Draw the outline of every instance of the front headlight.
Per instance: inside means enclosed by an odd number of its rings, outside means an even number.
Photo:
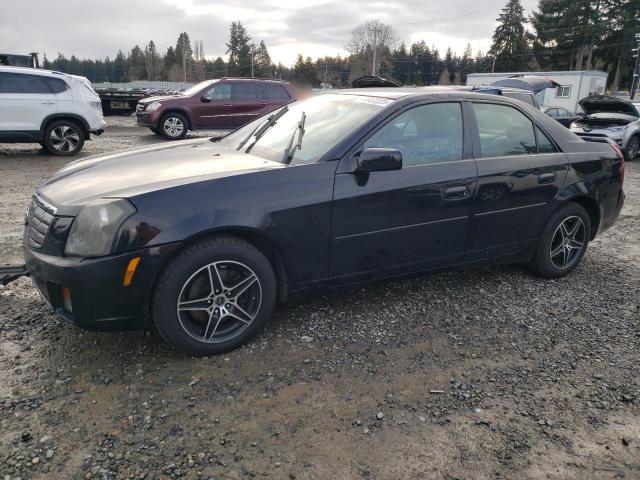
[[[161,107],[161,103],[159,101],[155,101],[151,103],[146,107],[145,111],[150,112],[152,112],[157,110]]]
[[[126,218],[135,213],[136,209],[125,199],[102,199],[85,205],[73,222],[65,247],[65,255],[71,256],[94,257],[107,255],[111,252],[116,233]]]
[[[626,130],[628,126],[626,125],[624,126],[620,126],[610,127],[610,131],[611,130],[615,132],[622,132]]]

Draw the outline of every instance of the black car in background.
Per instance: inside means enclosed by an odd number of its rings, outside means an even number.
[[[623,204],[624,161],[617,146],[585,142],[537,109],[500,96],[444,88],[418,89],[389,88],[352,90],[323,94],[284,107],[250,123],[219,141],[196,140],[79,160],[66,166],[38,189],[28,213],[24,239],[26,265],[37,288],[57,313],[84,328],[99,330],[141,328],[147,314],[168,343],[191,355],[221,353],[245,343],[270,319],[276,300],[284,301],[298,294],[449,267],[490,263],[525,263],[543,278],[563,277],[579,264],[591,239],[614,223]]]

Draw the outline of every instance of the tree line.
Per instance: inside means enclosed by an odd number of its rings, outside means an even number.
[[[325,84],[340,87],[348,86],[353,78],[372,73],[406,84],[424,85],[465,83],[468,73],[600,69],[609,72],[609,82],[613,90],[628,86],[634,65],[631,50],[635,44],[634,35],[640,32],[640,0],[539,0],[537,8],[527,18],[520,0],[508,0],[497,19],[498,25],[493,33],[491,49],[487,52],[474,52],[469,44],[460,56],[449,49],[443,53],[423,40],[406,45],[392,27],[375,20],[355,28],[346,47],[349,53],[345,56],[330,56],[314,59],[300,55],[292,66],[273,63],[265,41],[254,42],[241,22],[231,22],[225,60],[221,57],[206,59],[202,41],[191,42],[187,32],[180,33],[176,43],[161,54],[152,40],[143,47],[136,45],[127,54],[119,50],[114,58],[92,59],[67,58],[61,53],[53,60],[43,59],[43,67],[88,77],[93,82],[122,82],[138,80],[157,80],[194,82],[224,76],[277,78],[319,86]]]

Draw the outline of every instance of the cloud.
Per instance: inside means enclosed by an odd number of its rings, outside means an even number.
[[[357,25],[374,18],[394,26],[405,43],[422,40],[444,52],[448,46],[460,54],[468,41],[476,49],[487,50],[498,14],[507,0],[486,0],[482,3],[471,0],[449,0],[442,2],[419,0],[352,0],[347,2],[334,0],[115,0],[97,3],[84,0],[65,0],[64,4],[39,0],[2,1],[3,5],[0,32],[0,44],[7,53],[25,53],[37,51],[54,58],[59,50],[67,56],[75,55],[81,58],[113,57],[119,49],[127,51],[136,44],[142,46],[152,39],[161,51],[174,44],[180,32],[187,31],[192,41],[202,40],[207,56],[224,55],[230,21],[241,20],[255,41],[265,40],[275,61],[291,65],[298,53],[312,57],[345,53],[344,46],[348,43],[350,33]],[[537,0],[523,0],[527,15],[536,6]]]

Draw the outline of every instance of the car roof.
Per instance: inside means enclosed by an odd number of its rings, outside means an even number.
[[[489,93],[485,93],[480,89],[469,86],[428,86],[426,87],[402,87],[396,88],[382,87],[360,88],[333,90],[328,90],[320,94],[331,93],[345,95],[355,95],[386,98],[392,100],[415,96],[450,96],[454,95],[463,98],[473,98],[477,99],[482,98],[486,100],[496,100],[497,95]],[[512,88],[493,87],[488,89],[531,94],[529,91]],[[499,96],[498,98],[509,101],[513,101],[509,97]]]
[[[36,75],[49,76],[58,76],[56,77],[64,76],[68,77],[69,75],[62,72],[55,71],[49,70],[32,68],[26,67],[4,66],[0,66],[0,72],[8,72],[15,73]]]

